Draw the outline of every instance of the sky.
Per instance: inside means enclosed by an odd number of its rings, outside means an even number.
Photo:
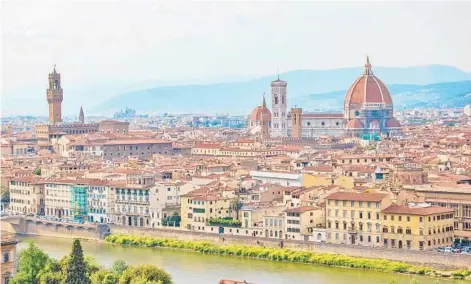
[[[69,108],[82,104],[90,107],[114,95],[137,88],[167,84],[199,83],[225,81],[298,69],[330,69],[363,65],[365,56],[369,55],[376,66],[409,66],[435,64],[450,65],[471,72],[471,2],[306,2],[258,1],[240,2],[217,1],[213,2],[149,1],[49,1],[36,0],[32,1],[4,1],[1,5],[1,32],[2,112],[34,112],[39,107],[17,109],[23,100],[39,100],[45,105],[47,76],[55,64],[62,77],[64,96],[69,98]]]

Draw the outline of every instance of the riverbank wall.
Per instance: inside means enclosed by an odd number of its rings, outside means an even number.
[[[193,232],[180,230],[162,229],[154,229],[113,226],[112,225],[111,230],[113,234],[122,234],[160,238],[169,238],[181,240],[206,241],[222,244],[245,245],[251,246],[280,247],[280,241],[283,241],[283,247],[294,250],[306,250],[321,253],[332,253],[355,257],[378,259],[385,259],[432,267],[440,269],[462,268],[471,269],[471,255],[463,254],[448,254],[425,251],[418,251],[378,248],[372,247],[330,244],[290,240],[281,240],[265,238],[256,238],[232,235],[223,235],[209,233]]]
[[[321,253],[332,253],[355,257],[359,257],[377,259],[385,259],[404,262],[432,267],[440,269],[449,268],[460,268],[471,269],[471,255],[465,254],[448,254],[425,251],[417,251],[379,248],[371,247],[332,244],[290,240],[286,240],[265,238],[257,238],[225,234],[194,232],[176,229],[171,229],[143,228],[109,225],[103,227],[81,226],[77,225],[73,226],[61,224],[52,224],[55,222],[43,223],[43,221],[22,220],[18,218],[14,220],[2,220],[1,225],[2,230],[19,234],[45,236],[67,238],[78,238],[98,240],[103,239],[108,233],[141,236],[146,236],[158,238],[168,238],[182,240],[203,241],[207,241],[220,244],[227,244],[272,247],[280,247],[280,242],[283,241],[283,247],[295,250],[306,250]]]

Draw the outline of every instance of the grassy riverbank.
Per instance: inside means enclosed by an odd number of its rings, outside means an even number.
[[[201,241],[183,241],[174,239],[156,238],[139,236],[119,235],[110,235],[105,238],[106,242],[118,245],[129,246],[154,247],[163,247],[189,250],[206,254],[227,255],[231,256],[281,261],[339,267],[356,268],[361,269],[395,273],[404,273],[418,275],[428,275],[434,277],[452,277],[458,279],[463,279],[471,274],[466,270],[445,271],[441,271],[428,267],[381,259],[372,259],[351,257],[334,254],[322,253],[318,253],[277,248],[266,248],[253,246],[231,245],[220,245],[209,242]]]

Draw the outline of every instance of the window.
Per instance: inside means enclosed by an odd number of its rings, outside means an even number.
[[[402,216],[398,216],[399,221],[402,221]]]
[[[9,258],[9,252],[4,252],[3,256],[3,260],[4,264],[5,262],[9,262],[10,261]]]

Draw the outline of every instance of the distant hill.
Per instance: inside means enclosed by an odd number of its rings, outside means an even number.
[[[210,113],[220,113],[225,112],[245,114],[261,102],[262,93],[266,92],[268,97],[270,81],[276,79],[276,75],[245,81],[199,85],[162,86],[124,93],[113,97],[91,109],[90,113],[110,114],[126,106],[133,108],[139,112],[158,113],[168,112],[173,113],[195,112]],[[454,82],[471,80],[471,75],[455,67],[439,65],[422,66],[401,68],[383,67],[373,67],[373,71],[381,80],[387,84],[393,94],[398,96],[395,106],[415,106],[423,97],[425,102],[430,101],[430,96],[436,96],[437,101],[450,91],[454,93],[460,91],[466,92],[469,83],[463,82],[440,86],[443,82]],[[335,90],[346,90],[363,71],[363,67],[328,70],[296,70],[280,74],[280,78],[288,82],[288,98],[290,105],[299,105],[305,108],[331,108],[335,106],[340,111],[343,99],[338,96],[346,91],[331,92]],[[411,96],[411,91],[416,99],[415,103],[409,100]],[[426,88],[432,88],[436,93],[429,93]],[[320,97],[313,94],[323,94]]]
[[[440,107],[461,107],[467,104],[471,103],[471,79],[470,81],[450,82],[425,85],[389,85],[388,88],[392,96],[395,109],[402,109]],[[344,97],[347,90],[337,91],[319,94],[314,94],[306,96],[297,100],[297,104],[305,109],[313,111],[326,110],[341,110],[343,107]]]

